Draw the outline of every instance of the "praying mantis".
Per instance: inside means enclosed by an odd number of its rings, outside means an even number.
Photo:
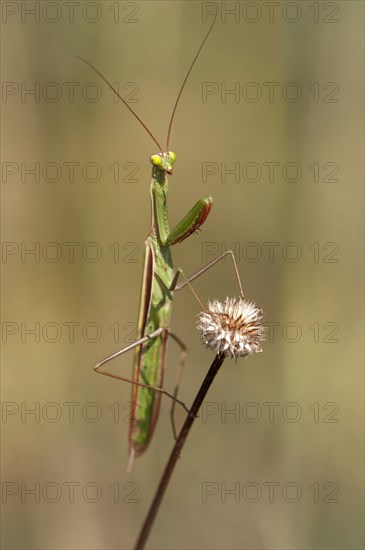
[[[76,56],[94,70],[119,98],[148,133],[158,147],[159,152],[151,156],[152,170],[152,178],[150,188],[152,214],[151,227],[145,242],[145,254],[140,304],[137,327],[137,338],[134,343],[116,352],[97,363],[94,367],[96,372],[133,384],[132,395],[133,406],[129,434],[129,456],[128,471],[130,471],[134,458],[140,456],[147,448],[153,435],[158,419],[162,393],[174,400],[171,414],[173,418],[175,403],[179,403],[188,412],[184,403],[177,398],[178,382],[173,395],[162,388],[166,359],[167,340],[170,336],[181,349],[180,369],[177,381],[180,378],[186,355],[186,346],[170,329],[170,325],[174,292],[183,288],[229,254],[231,255],[242,296],[242,289],[234,256],[232,251],[227,251],[206,265],[187,279],[181,269],[174,269],[171,253],[171,247],[183,241],[201,227],[207,218],[213,205],[213,199],[209,196],[201,198],[174,228],[170,231],[167,205],[168,185],[167,176],[172,174],[176,156],[170,149],[170,139],[172,126],[177,106],[191,71],[216,21],[216,14],[193,60],[182,84],[175,103],[168,128],[166,150],[164,151],[152,133],[131,107],[119,94],[108,80],[88,61],[80,56]],[[105,370],[106,364],[130,350],[134,350],[133,379],[126,378]],[[184,276],[184,281],[178,284],[179,275]]]

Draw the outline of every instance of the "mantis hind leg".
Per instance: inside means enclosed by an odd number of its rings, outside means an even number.
[[[146,388],[157,393],[163,394],[172,399],[174,408],[176,403],[182,406],[187,413],[189,410],[183,402],[177,398],[177,388],[175,384],[174,394],[172,394],[162,388],[143,383],[103,370],[104,365],[108,363],[114,359],[135,348],[142,345],[148,341],[159,336],[164,332],[166,332],[178,343],[182,350],[180,362],[180,366],[176,385],[181,377],[182,368],[184,364],[186,355],[186,348],[179,338],[178,338],[166,328],[162,327],[143,337],[132,344],[120,350],[100,361],[93,367],[95,371],[106,376],[126,382],[137,386]],[[174,435],[176,433],[174,424],[173,426]]]
[[[176,375],[175,385],[173,394],[174,398],[171,405],[170,414],[171,422],[173,433],[175,440],[177,440],[177,434],[175,422],[175,409],[177,400],[177,396],[182,376],[184,368],[187,355],[187,348],[180,338],[179,338],[173,333],[169,332],[169,334],[180,348],[180,363]]]

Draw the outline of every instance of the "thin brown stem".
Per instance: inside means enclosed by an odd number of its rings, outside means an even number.
[[[180,455],[183,446],[202,403],[213,381],[226,356],[217,354],[198,392],[174,446],[164,471],[155,495],[135,546],[134,550],[144,550],[148,538],[167,488],[168,484]]]

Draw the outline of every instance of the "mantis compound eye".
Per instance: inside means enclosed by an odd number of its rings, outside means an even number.
[[[151,156],[150,160],[153,165],[158,167],[159,168],[163,169],[163,161],[162,157],[158,154],[156,154]]]

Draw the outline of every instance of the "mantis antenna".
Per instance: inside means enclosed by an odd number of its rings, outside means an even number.
[[[102,79],[111,89],[123,103],[148,133],[159,149],[162,154],[163,152],[162,147],[147,126],[137,114],[124,99],[110,82],[91,62],[79,55],[73,53],[73,56],[81,60],[99,75]],[[172,125],[177,107],[184,88],[194,65],[215,23],[217,15],[217,11],[212,23],[199,48],[188,70],[179,92],[173,109],[168,129],[167,138],[167,151],[169,151],[169,147]]]
[[[172,113],[168,129],[167,138],[167,143],[166,150],[169,151],[170,138],[172,126],[176,110],[181,96],[189,76],[203,47],[211,32],[216,20],[217,12],[216,12],[212,23],[198,50],[188,70],[177,97]]]
[[[81,56],[77,55],[78,54],[73,54],[73,56],[81,60],[96,72],[104,81],[111,89],[124,104],[148,133],[158,147],[162,154],[162,148],[150,130],[136,113],[129,105],[120,95],[115,88],[99,70],[90,62]]]

